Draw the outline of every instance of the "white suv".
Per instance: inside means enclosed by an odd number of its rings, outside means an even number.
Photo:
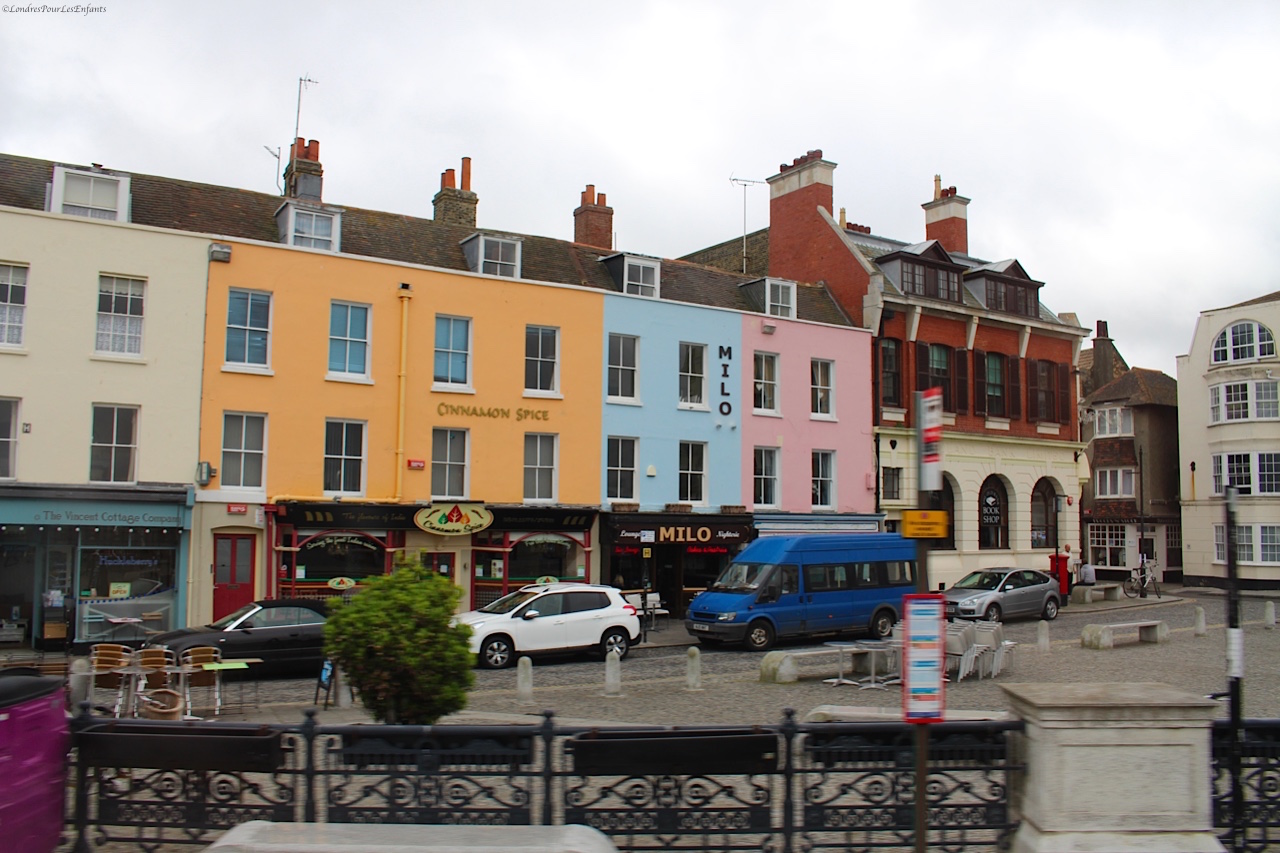
[[[603,657],[614,651],[623,659],[640,636],[640,623],[634,606],[626,602],[618,590],[609,586],[581,583],[558,582],[526,586],[492,602],[481,609],[462,613],[454,619],[473,628],[470,646],[481,667],[495,669],[512,665],[520,654],[594,649]]]

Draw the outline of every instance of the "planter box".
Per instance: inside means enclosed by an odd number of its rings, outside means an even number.
[[[256,730],[201,727],[186,725],[171,726],[121,721],[92,726],[73,735],[72,745],[78,749],[80,761],[88,766],[103,767],[272,772],[283,767],[282,733],[262,727]]]

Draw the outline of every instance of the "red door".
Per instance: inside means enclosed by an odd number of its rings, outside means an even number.
[[[254,569],[255,535],[229,535],[215,534],[214,540],[215,548],[213,618],[218,619],[253,601],[255,584]]]

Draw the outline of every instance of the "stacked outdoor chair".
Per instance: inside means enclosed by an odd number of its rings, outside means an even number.
[[[221,651],[215,646],[196,646],[183,651],[180,657],[180,662],[186,673],[184,681],[184,700],[188,709],[192,708],[191,687],[207,687],[213,689],[213,706],[215,716],[220,714],[222,704],[221,683],[221,670],[205,670],[202,665],[208,663],[221,663]]]
[[[113,714],[119,717],[123,705],[128,676],[113,671],[131,664],[132,650],[125,645],[110,643],[99,643],[90,646],[90,668],[93,675],[93,704],[97,707],[97,693],[98,689],[114,690],[116,695],[113,707]]]

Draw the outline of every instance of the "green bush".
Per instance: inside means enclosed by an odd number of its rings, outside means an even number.
[[[442,716],[464,709],[468,690],[474,681],[474,657],[469,650],[470,627],[450,624],[462,591],[445,577],[415,565],[399,565],[391,575],[369,579],[365,588],[344,602],[336,602],[325,626],[325,653],[338,664],[366,707],[379,721],[395,724],[432,725]]]

